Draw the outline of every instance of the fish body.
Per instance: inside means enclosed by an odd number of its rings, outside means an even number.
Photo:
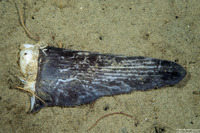
[[[171,61],[157,59],[153,58],[137,56],[133,57],[119,55],[105,54],[96,53],[84,51],[76,51],[59,48],[51,47],[46,47],[45,50],[39,50],[38,65],[37,76],[35,86],[35,94],[43,100],[49,106],[57,106],[68,107],[80,105],[90,103],[103,96],[109,96],[121,94],[129,93],[133,91],[144,91],[169,85],[174,85],[181,81],[185,77],[186,73],[183,67],[176,63]],[[40,100],[36,98],[34,100],[33,98],[31,112],[38,112],[42,108],[46,105]]]

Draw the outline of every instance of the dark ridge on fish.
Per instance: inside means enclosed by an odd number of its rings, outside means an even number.
[[[38,73],[36,83],[36,95],[38,96],[46,102],[47,106],[61,106],[66,107],[71,106],[75,106],[83,104],[90,103],[103,96],[115,95],[120,94],[129,93],[133,91],[144,91],[155,88],[159,88],[168,85],[172,85],[176,84],[182,80],[186,76],[186,71],[179,65],[175,63],[170,61],[144,57],[134,57],[120,56],[108,54],[103,54],[81,51],[75,51],[58,48],[51,47],[47,47],[46,54],[40,50]],[[45,106],[40,100],[36,98],[36,102],[32,111],[30,112],[36,112]]]

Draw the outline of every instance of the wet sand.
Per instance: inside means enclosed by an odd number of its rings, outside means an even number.
[[[141,1],[123,0],[110,0],[106,1],[102,0],[86,0],[82,1],[76,0],[26,0],[23,7],[24,17],[26,26],[33,34],[38,35],[40,39],[52,46],[58,47],[59,40],[62,43],[63,47],[67,49],[91,51],[96,52],[117,54],[131,56],[145,56],[175,61],[186,69],[188,74],[182,82],[175,86],[165,87],[160,89],[143,92],[139,91],[113,97],[102,97],[92,104],[70,108],[52,107],[46,108],[35,114],[28,114],[30,103],[30,95],[23,91],[17,89],[13,89],[14,86],[22,86],[21,82],[17,77],[21,76],[18,63],[19,53],[19,45],[25,43],[36,44],[37,42],[29,38],[20,24],[17,7],[17,3],[14,0],[0,1],[0,39],[1,43],[0,48],[0,126],[0,132],[103,132],[118,132],[122,133],[139,132],[175,132],[179,129],[198,129],[200,124],[200,94],[193,94],[194,91],[200,91],[200,84],[199,79],[200,69],[200,19],[199,15],[200,7],[200,2],[196,1],[166,1],[154,0],[150,1],[146,0]],[[91,130],[87,131],[88,128],[94,124],[97,119],[106,114],[121,111],[135,117],[138,122],[126,116],[118,115],[109,116],[101,121]]]

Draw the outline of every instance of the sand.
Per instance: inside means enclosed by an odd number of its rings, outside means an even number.
[[[37,42],[29,38],[20,24],[18,13],[17,4],[14,0],[1,0],[0,3],[0,92],[0,132],[97,132],[101,133],[110,132],[126,133],[135,132],[178,132],[178,129],[198,129],[200,124],[200,94],[193,94],[194,91],[200,92],[200,81],[199,83],[200,65],[200,12],[200,2],[193,0],[188,1],[184,0],[167,0],[163,1],[159,0],[86,0],[23,0],[23,8],[25,23],[27,27],[34,35],[38,35],[40,39],[52,46],[58,47],[59,40],[62,44],[63,48],[75,50],[81,50],[105,53],[119,54],[130,56],[145,56],[175,61],[187,70],[187,75],[185,79],[177,85],[144,92],[139,91],[113,97],[102,97],[92,104],[71,108],[51,107],[43,109],[38,113],[34,114],[28,114],[30,103],[30,94],[14,88],[14,86],[23,86],[18,77],[22,76],[21,75],[18,63],[19,53],[19,46],[24,43],[36,44]],[[86,130],[93,125],[97,119],[106,114],[114,112],[123,112],[134,116],[138,121],[122,115],[116,115],[110,116],[102,120],[91,130]]]

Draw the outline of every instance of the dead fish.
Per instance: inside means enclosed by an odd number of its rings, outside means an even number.
[[[169,85],[174,85],[181,81],[185,77],[186,73],[183,67],[176,63],[171,61],[157,59],[153,58],[137,56],[135,57],[131,57],[119,55],[105,54],[96,53],[84,51],[76,51],[65,49],[46,46],[42,48],[40,45],[23,44],[20,48],[21,49],[20,56],[20,65],[23,76],[21,79],[24,83],[24,88],[33,91],[41,100],[37,98],[33,95],[31,98],[31,105],[30,112],[32,113],[37,112],[46,106],[53,106],[70,107],[90,103],[103,96],[109,96],[128,93],[135,91],[144,91]]]

